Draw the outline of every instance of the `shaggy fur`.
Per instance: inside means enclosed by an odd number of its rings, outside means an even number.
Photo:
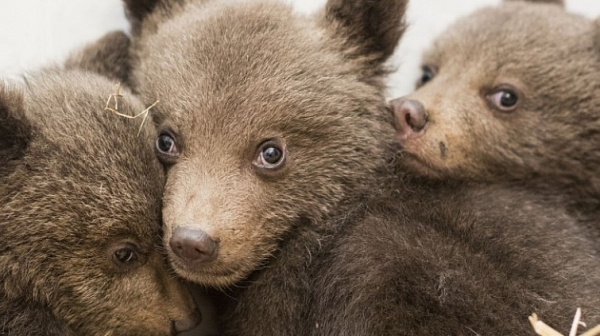
[[[428,123],[420,133],[400,139],[406,154],[402,160],[414,171],[430,177],[491,181],[516,180],[566,195],[565,200],[585,209],[600,207],[600,82],[597,75],[600,71],[600,30],[598,25],[583,17],[567,13],[562,7],[555,4],[531,3],[511,1],[494,8],[483,9],[459,21],[440,37],[423,59],[423,65],[433,70],[433,77],[404,99],[420,102],[424,108]],[[516,108],[507,112],[500,111],[493,103],[494,95],[505,88],[514,92],[519,96]],[[396,100],[392,104],[398,106],[403,100]]]
[[[164,203],[165,241],[171,263],[179,275],[208,287],[229,287],[216,295],[224,335],[518,335],[531,333],[527,318],[532,311],[559,325],[568,325],[576,305],[583,305],[590,322],[598,320],[599,260],[594,237],[556,206],[556,199],[544,200],[512,187],[433,184],[401,180],[388,168],[395,153],[390,114],[383,105],[381,78],[386,71],[382,65],[401,35],[405,1],[330,1],[324,11],[314,19],[294,16],[289,8],[278,3],[258,1],[243,4],[220,1],[165,1],[135,3],[127,0],[129,16],[135,18],[132,83],[147,103],[159,99],[157,154],[168,170]],[[170,243],[176,229],[201,231],[201,237],[210,237],[218,252],[195,263],[177,254]],[[261,160],[264,146],[275,146],[283,152],[284,162],[269,170]]]
[[[382,77],[386,72],[382,64],[392,52],[404,29],[402,20],[406,2],[389,0],[377,2],[357,1],[329,1],[326,11],[313,18],[298,16],[287,6],[275,1],[255,1],[247,3],[220,1],[156,2],[153,13],[137,12],[135,1],[127,1],[129,15],[144,19],[134,31],[132,84],[145,101],[162,100],[157,109],[160,136],[172,137],[177,147],[173,154],[157,153],[169,169],[164,202],[165,241],[171,262],[178,274],[192,281],[209,286],[227,287],[249,278],[252,284],[236,295],[237,303],[227,308],[226,333],[254,335],[301,335],[308,312],[304,300],[309,284],[305,267],[310,255],[319,249],[319,241],[334,229],[327,218],[356,202],[379,188],[378,176],[394,153],[391,119],[382,97]],[[192,264],[178,257],[170,247],[171,236],[179,228],[202,230],[219,243],[218,257],[210,262]],[[270,141],[279,145],[285,153],[285,163],[278,169],[268,170],[257,166],[262,146]],[[264,304],[267,298],[287,303],[274,305]]]
[[[147,122],[137,136],[141,121],[124,118],[104,110],[106,100],[115,90],[114,84],[102,77],[75,70],[50,69],[27,77],[23,89],[2,85],[0,89],[0,185],[0,335],[171,335],[174,328],[183,330],[195,325],[195,307],[187,289],[173,277],[160,250],[160,218],[164,173],[152,150],[155,129]],[[130,115],[141,112],[145,107],[125,90],[119,105],[120,112]],[[127,262],[119,262],[115,256],[119,253],[134,253]]]
[[[168,247],[173,230],[182,227],[200,228],[220,241],[218,258],[214,262],[191,268],[169,251],[170,258],[179,274],[191,280],[215,286],[231,285],[262,265],[277,250],[280,238],[307,222],[319,222],[351,196],[360,195],[377,186],[375,171],[384,165],[392,138],[390,115],[382,102],[381,87],[382,62],[390,53],[400,34],[404,2],[391,1],[369,10],[386,12],[380,17],[389,19],[369,28],[378,33],[378,39],[359,35],[358,23],[365,25],[373,14],[350,19],[338,2],[330,3],[327,13],[316,20],[295,16],[287,6],[276,2],[253,2],[244,4],[210,1],[206,3],[189,2],[181,13],[162,23],[156,32],[142,32],[134,41],[133,84],[146,101],[162,99],[157,109],[160,136],[169,136],[175,141],[177,150],[171,155],[158,152],[159,156],[168,167],[168,180],[164,198],[165,242]],[[259,157],[261,145],[267,141],[279,142],[287,158],[283,167],[269,171],[253,164]],[[387,8],[396,8],[396,16],[390,16]],[[185,38],[181,38],[181,31],[187,31]]]
[[[600,322],[598,291],[600,287],[600,255],[595,234],[583,228],[550,199],[546,200],[513,187],[414,183],[404,181],[402,192],[360,207],[348,217],[338,218],[341,229],[332,239],[322,240],[323,248],[318,255],[313,255],[313,263],[309,269],[312,276],[310,297],[311,313],[312,335],[533,335],[527,316],[534,312],[566,335],[576,307],[582,307],[585,321],[592,326]],[[281,304],[270,300],[265,304]]]

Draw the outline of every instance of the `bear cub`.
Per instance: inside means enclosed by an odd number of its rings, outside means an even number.
[[[533,312],[560,326],[571,321],[575,306],[581,304],[590,322],[600,317],[596,295],[600,288],[600,255],[585,230],[553,203],[547,204],[524,191],[494,186],[448,185],[402,179],[393,172],[396,151],[392,116],[383,98],[384,62],[392,53],[404,29],[405,0],[329,0],[323,12],[310,18],[294,14],[290,8],[275,1],[259,1],[127,0],[127,10],[134,26],[130,81],[147,105],[160,98],[156,111],[157,133],[156,153],[167,169],[164,203],[164,242],[170,261],[177,274],[193,282],[223,291],[215,293],[222,335],[525,335],[532,330],[526,317]]]
[[[457,22],[438,38],[423,58],[423,71],[415,92],[391,102],[396,117],[397,137],[403,148],[402,162],[414,172],[428,177],[488,181],[518,181],[543,190],[565,195],[565,201],[582,210],[600,210],[600,82],[597,75],[600,71],[600,25],[586,18],[566,12],[561,1],[506,1],[497,7],[483,9]]]
[[[156,129],[150,124],[140,125],[141,118],[129,119],[104,110],[107,98],[115,91],[114,83],[103,77],[75,69],[67,70],[52,68],[27,76],[22,87],[0,84],[0,250],[0,335],[169,335],[193,328],[200,319],[188,289],[176,279],[169,268],[160,247],[161,225],[161,201],[164,173],[151,148]],[[144,105],[123,89],[118,108],[119,113],[131,115],[144,111]]]

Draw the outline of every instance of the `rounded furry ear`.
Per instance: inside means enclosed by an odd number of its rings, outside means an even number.
[[[87,45],[82,49],[75,52],[70,55],[65,63],[65,69],[79,69],[96,73],[117,81],[124,84],[128,84],[128,78],[130,67],[130,56],[129,52],[131,41],[129,37],[122,31],[115,31],[106,34],[98,40]]]
[[[135,27],[139,26],[145,17],[151,13],[159,2],[159,0],[123,0],[125,5],[125,12],[127,17],[130,21],[135,31]]]
[[[533,3],[548,4],[552,4],[559,5],[564,8],[565,7],[565,3],[564,0],[504,0],[504,2],[526,2]]]
[[[185,0],[123,0],[125,7],[125,13],[131,24],[132,28],[132,33],[135,35],[139,34],[143,22],[149,15],[155,12],[160,11],[162,15],[168,16],[173,6],[182,4]]]
[[[406,27],[404,18],[407,6],[408,0],[329,0],[326,6],[323,19],[326,29],[337,39],[341,39],[344,51],[348,56],[355,58],[361,58],[372,64],[380,65],[391,56],[404,32]]]
[[[16,161],[24,155],[31,139],[31,126],[25,115],[23,108],[23,97],[21,93],[16,90],[12,90],[0,84],[0,176],[4,176],[14,169]]]

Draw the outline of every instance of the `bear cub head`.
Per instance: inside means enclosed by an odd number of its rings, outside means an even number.
[[[168,170],[164,201],[165,243],[171,261],[178,274],[192,281],[216,287],[229,286],[265,266],[286,240],[301,231],[315,229],[315,224],[354,200],[377,190],[379,172],[394,155],[394,134],[391,117],[382,95],[384,62],[392,53],[404,29],[402,20],[406,5],[405,0],[367,1],[330,0],[322,13],[313,17],[298,15],[290,7],[278,1],[149,1],[125,1],[134,26],[131,82],[146,102],[162,100],[157,108],[158,136],[156,143],[157,154]]]
[[[0,85],[0,225],[0,277],[2,281],[0,288],[0,332],[4,335],[169,335],[194,327],[200,320],[187,288],[177,281],[167,264],[161,248],[161,200],[165,174],[151,147],[156,131],[150,123],[140,124],[141,118],[129,119],[104,110],[107,98],[115,91],[114,84],[103,77],[75,70],[67,71],[49,69],[27,77],[23,87]],[[144,110],[144,105],[123,89],[117,108],[120,113],[132,116]]]
[[[530,180],[540,177],[549,182],[562,185],[594,184],[600,190],[600,175],[597,168],[600,163],[600,88],[600,26],[588,19],[566,12],[561,1],[507,1],[497,7],[482,9],[456,23],[437,39],[430,50],[423,56],[422,75],[413,94],[391,101],[396,118],[397,138],[403,148],[404,155],[401,161],[414,171],[430,177],[484,180]]]

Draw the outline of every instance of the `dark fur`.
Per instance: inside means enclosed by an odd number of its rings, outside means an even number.
[[[365,205],[352,213],[353,220],[338,218],[341,230],[331,239],[322,242],[323,249],[312,257],[310,294],[311,316],[307,324],[312,323],[313,335],[534,335],[526,316],[536,312],[544,320],[562,332],[569,330],[576,307],[582,307],[585,321],[592,325],[600,322],[600,311],[597,293],[600,288],[600,262],[596,239],[553,202],[515,188],[442,184],[430,185],[405,181],[402,193]]]
[[[98,40],[91,43],[70,55],[65,64],[65,69],[79,69],[99,74],[124,85],[129,85],[128,77],[130,72],[130,57],[129,53],[131,41],[129,37],[122,31],[113,31],[105,35]]]
[[[171,274],[159,248],[161,196],[165,174],[150,148],[156,131],[147,123],[137,136],[141,121],[123,118],[103,110],[106,100],[115,90],[113,83],[102,77],[77,70],[49,69],[26,77],[26,82],[21,89],[2,84],[0,91],[0,118],[1,122],[0,151],[0,291],[0,335],[170,335],[173,321],[186,321],[195,308],[186,289]],[[117,266],[113,260],[114,246],[125,242],[138,246],[140,263],[126,268]],[[140,112],[145,107],[126,90],[119,111],[129,115]]]
[[[573,205],[572,209],[597,212],[600,208],[600,84],[597,75],[600,71],[600,28],[587,18],[567,13],[562,7],[541,3],[531,3],[511,1],[497,7],[483,9],[459,21],[438,38],[431,49],[424,57],[423,64],[437,69],[437,76],[406,98],[420,101],[427,111],[429,122],[421,135],[402,142],[406,154],[402,160],[413,170],[428,177],[486,181],[520,181],[544,193],[564,194],[564,202]],[[519,105],[513,112],[500,112],[491,105],[486,97],[503,84],[512,84],[520,90]],[[439,147],[441,141],[446,149],[442,154]]]

